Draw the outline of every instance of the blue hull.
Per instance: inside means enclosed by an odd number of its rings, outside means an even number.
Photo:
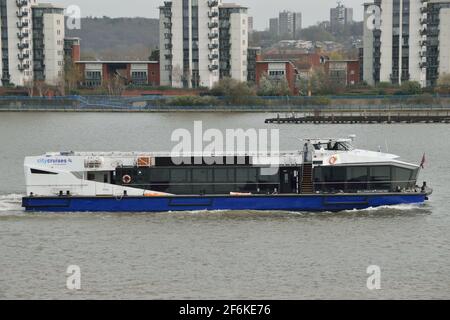
[[[419,204],[427,200],[427,195],[422,193],[373,193],[369,194],[341,194],[283,195],[225,196],[183,196],[161,197],[124,197],[120,198],[112,197],[24,197],[21,205],[28,211],[51,212],[157,212],[211,210],[245,210],[268,211],[337,211],[403,204]]]

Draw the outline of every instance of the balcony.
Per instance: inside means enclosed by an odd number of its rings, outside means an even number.
[[[173,24],[171,23],[165,22],[164,25],[165,28],[170,29],[171,29]]]
[[[426,18],[422,18],[421,17],[420,22],[422,25],[424,24],[427,24],[428,23],[428,19]]]
[[[208,24],[208,28],[212,29],[214,28],[218,28],[219,26],[220,25],[216,22],[209,22]]]
[[[208,17],[210,18],[214,18],[219,16],[219,13],[216,11],[212,11],[208,12]]]
[[[25,21],[20,21],[16,23],[18,28],[20,29],[26,27],[30,26],[29,25],[29,23]]]
[[[173,45],[171,44],[165,44],[165,49],[168,49],[169,50],[173,48]]]
[[[171,54],[165,54],[165,59],[167,60],[171,60],[173,57],[173,55]]]
[[[211,60],[216,60],[220,57],[219,56],[218,54],[209,54],[208,56],[209,60],[213,61]]]
[[[419,42],[420,46],[424,47],[425,46],[429,45],[429,41],[425,40],[420,40]]]
[[[420,12],[423,14],[428,12],[428,7],[427,6],[423,6],[420,8]]]
[[[218,49],[219,45],[216,43],[211,43],[213,44],[208,44],[208,48],[211,50],[216,49]]]
[[[420,30],[420,35],[425,36],[423,35],[427,35],[427,28],[424,28]]]
[[[16,14],[18,18],[27,17],[28,15],[28,11],[22,10],[20,10],[16,12]]]
[[[218,1],[216,0],[209,0],[208,2],[208,6],[210,7],[214,7],[218,6]]]
[[[21,40],[28,37],[29,35],[29,33],[27,32],[18,32],[17,35],[20,40]]]
[[[172,39],[173,35],[172,33],[165,33],[165,39]]]
[[[29,54],[25,53],[20,53],[17,55],[19,60],[29,59],[27,58],[29,58]]]
[[[19,50],[27,49],[29,48],[29,44],[27,43],[20,43],[17,45]]]
[[[219,34],[217,33],[209,33],[208,35],[209,39],[217,39],[219,36]]]
[[[18,64],[18,68],[20,71],[27,70],[29,69],[30,65],[28,64]]]
[[[28,0],[16,0],[16,3],[19,8],[24,7],[22,6],[27,6],[28,4]]]
[[[420,68],[426,68],[428,65],[429,64],[425,61],[423,61],[419,63]]]
[[[172,7],[172,1],[165,1],[164,4],[165,7]]]
[[[213,64],[208,66],[209,71],[214,71],[219,69],[219,66],[217,64]]]

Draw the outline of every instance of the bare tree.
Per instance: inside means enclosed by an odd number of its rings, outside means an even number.
[[[103,82],[103,87],[107,90],[108,94],[108,95],[117,96],[121,96],[126,86],[122,78],[118,75],[114,75],[112,78],[108,79]]]
[[[49,87],[45,82],[45,81],[40,80],[35,82],[34,86],[37,91],[38,95],[41,97],[45,96],[48,92],[49,91]]]
[[[24,83],[24,87],[27,91],[29,97],[33,96],[34,90],[34,82],[31,78],[30,80],[25,80]]]
[[[78,84],[78,83],[82,81],[83,76],[81,71],[75,63],[69,59],[70,60],[66,60],[64,74],[64,78],[66,86],[69,92],[69,93],[73,90],[77,88]]]

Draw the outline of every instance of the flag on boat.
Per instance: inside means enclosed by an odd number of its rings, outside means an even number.
[[[426,156],[424,152],[421,162],[420,166],[423,170],[425,168],[424,166],[426,162]]]

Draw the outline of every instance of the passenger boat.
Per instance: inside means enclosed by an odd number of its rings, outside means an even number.
[[[305,139],[301,150],[287,152],[259,154],[255,153],[191,154],[181,155],[183,161],[169,153],[135,152],[53,152],[40,156],[26,157],[24,162],[27,194],[21,203],[27,211],[70,212],[156,212],[212,210],[331,211],[339,211],[391,205],[424,203],[432,192],[425,183],[420,187],[416,185],[421,166],[401,161],[397,155],[353,148],[353,138],[340,139]]]

